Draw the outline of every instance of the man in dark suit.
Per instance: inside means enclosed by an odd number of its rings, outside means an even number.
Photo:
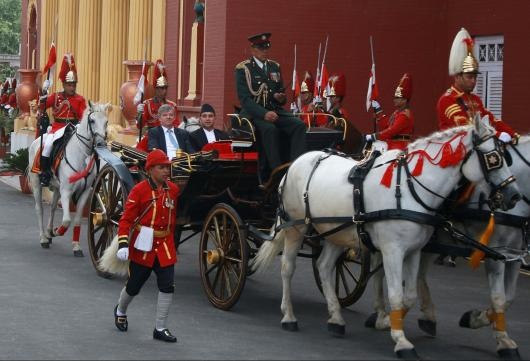
[[[306,127],[302,121],[283,108],[286,102],[285,88],[281,74],[280,65],[267,57],[270,46],[270,33],[263,33],[247,38],[250,42],[250,50],[252,57],[236,65],[235,73],[237,92],[242,108],[240,115],[250,119],[257,129],[261,144],[266,157],[269,168],[273,170],[279,166],[285,161],[291,161],[306,151]],[[288,157],[282,157],[280,151],[280,137],[288,139],[290,146],[290,153]]]
[[[221,140],[228,140],[229,138],[228,134],[223,131],[214,128],[215,118],[215,111],[213,107],[209,104],[206,103],[201,106],[200,117],[201,128],[194,131],[190,134],[190,142],[193,148],[198,151],[202,149],[205,144],[212,143]]]
[[[169,104],[165,104],[159,107],[158,113],[161,126],[150,128],[148,132],[148,151],[152,151],[154,149],[160,149],[165,152],[169,159],[175,158],[178,149],[188,153],[192,153],[196,151],[191,145],[189,139],[189,134],[184,130],[175,128],[173,124],[175,116],[175,111],[173,106]]]

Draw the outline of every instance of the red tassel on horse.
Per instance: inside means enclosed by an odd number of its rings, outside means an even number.
[[[412,172],[412,176],[416,177],[422,174],[424,161],[424,156],[422,155],[418,155],[418,159],[414,168]]]
[[[86,168],[81,171],[75,173],[71,176],[68,179],[69,183],[74,183],[81,179],[86,178],[88,175],[93,166],[95,161],[95,157],[92,157],[89,163]]]
[[[391,187],[391,184],[393,176],[393,170],[395,166],[394,163],[391,163],[387,168],[380,182],[380,184],[389,188]]]

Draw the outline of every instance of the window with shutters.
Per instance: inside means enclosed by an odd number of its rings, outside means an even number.
[[[477,82],[474,93],[480,96],[485,106],[498,118],[502,118],[502,110],[503,60],[504,38],[501,34],[497,36],[478,36],[474,38],[474,52],[479,64],[480,73],[477,77]]]

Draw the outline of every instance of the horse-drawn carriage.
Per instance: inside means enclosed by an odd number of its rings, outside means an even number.
[[[248,264],[264,241],[269,238],[269,232],[275,223],[278,203],[277,191],[279,182],[288,167],[281,167],[273,172],[267,182],[263,183],[259,176],[260,160],[256,151],[256,135],[249,121],[234,114],[230,114],[238,138],[206,145],[201,152],[191,154],[179,153],[172,161],[170,179],[181,188],[175,232],[175,241],[177,246],[200,233],[199,254],[202,282],[209,301],[217,308],[228,310],[238,301],[247,276],[251,274]],[[89,201],[88,239],[89,251],[94,265],[98,270],[98,262],[115,235],[127,196],[134,184],[146,176],[144,165],[147,154],[134,148],[113,141],[108,148],[97,149],[100,158],[106,162],[97,175]],[[343,306],[352,304],[361,296],[368,280],[369,256],[367,252],[356,254],[350,249],[337,261],[336,290]],[[358,148],[362,138],[356,130],[343,119],[333,118],[335,122],[341,123],[340,130],[312,128],[307,133],[308,149],[323,149],[341,143],[348,149]],[[315,262],[322,248],[317,234],[306,239],[307,248],[299,256],[312,258],[317,284],[321,287]],[[105,272],[97,271],[101,275],[106,276]]]

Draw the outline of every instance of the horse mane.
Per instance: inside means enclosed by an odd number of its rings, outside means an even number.
[[[408,149],[413,150],[420,148],[424,148],[430,143],[434,141],[439,142],[449,139],[455,135],[462,132],[467,132],[473,125],[466,125],[447,129],[442,131],[436,131],[425,137],[417,139],[417,140],[409,144]]]

